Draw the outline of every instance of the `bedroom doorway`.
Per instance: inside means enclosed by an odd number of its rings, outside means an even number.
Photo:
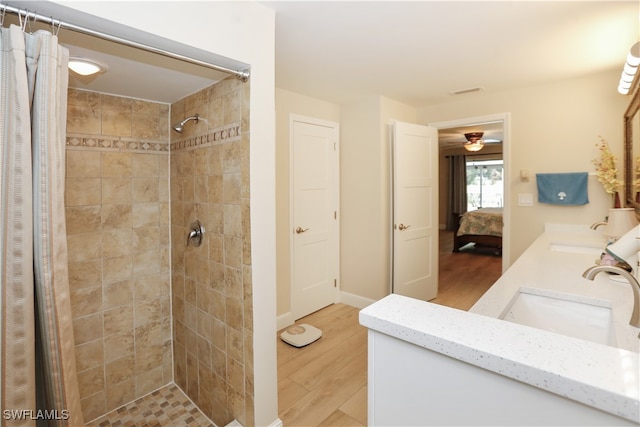
[[[441,236],[453,239],[458,226],[458,213],[485,207],[495,210],[499,205],[503,225],[500,238],[490,237],[481,241],[478,247],[480,253],[485,249],[495,257],[500,252],[503,273],[510,264],[509,259],[509,201],[510,197],[508,179],[501,179],[508,177],[509,163],[509,113],[466,118],[443,122],[429,123],[429,125],[439,130],[439,162],[440,166],[439,185],[440,192],[439,209]],[[465,180],[464,185],[460,186],[466,193],[458,209],[450,206],[449,196],[450,188],[454,185],[449,170],[455,167],[450,164],[454,155],[458,157],[459,165],[458,182]],[[463,146],[472,144],[481,147],[473,151]],[[496,243],[502,246],[500,251],[495,250]],[[462,239],[459,243],[464,246],[466,241]],[[502,195],[496,194],[498,186]],[[474,248],[474,244],[467,248]],[[468,167],[472,168],[469,174]]]

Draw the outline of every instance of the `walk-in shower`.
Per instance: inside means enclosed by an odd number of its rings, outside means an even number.
[[[188,117],[176,124],[172,127],[176,132],[181,133],[183,132],[184,126],[185,124],[191,120],[195,120],[196,124],[199,120],[199,114],[197,113],[193,116]]]
[[[20,348],[11,361],[3,355],[2,361],[15,374],[1,377],[9,392],[2,395],[3,409],[35,408],[36,393],[21,386],[38,371],[32,362],[27,363],[36,341],[46,343],[53,351],[69,353],[70,366],[62,366],[71,377],[44,375],[56,382],[52,386],[77,402],[72,405],[57,400],[42,408],[57,416],[65,408],[73,425],[106,426],[127,423],[156,425],[223,426],[235,420],[242,425],[254,425],[252,279],[249,251],[250,225],[246,218],[250,209],[248,147],[249,89],[242,78],[222,78],[213,72],[205,88],[165,97],[159,89],[145,97],[131,95],[126,85],[103,91],[69,85],[61,112],[67,111],[62,136],[57,133],[64,151],[50,150],[65,156],[66,170],[56,174],[66,189],[63,199],[55,199],[63,214],[54,217],[66,224],[64,258],[49,262],[58,279],[68,281],[65,311],[58,313],[72,324],[63,328],[74,336],[38,337],[26,344],[14,341],[3,330],[1,348]],[[225,226],[208,228],[200,247],[185,243],[193,217],[208,218],[225,220]],[[0,17],[19,21],[5,1],[0,0]],[[60,29],[60,44],[73,26],[56,21],[53,30]],[[23,12],[21,18],[27,27],[35,24],[36,14]],[[10,273],[19,275],[34,268],[22,259],[20,268]],[[8,27],[23,42],[30,31]],[[111,39],[86,28],[86,37]],[[16,325],[8,329],[15,335],[25,331]],[[8,179],[17,183],[17,172],[12,168]],[[88,244],[91,235],[100,237],[98,244]],[[22,114],[10,122],[28,123]],[[38,26],[52,20],[38,15]],[[87,45],[107,47],[90,39]],[[203,119],[196,112],[209,111]],[[7,283],[26,283],[12,278]],[[210,112],[209,105],[222,107]],[[203,120],[206,125],[189,124]],[[205,66],[195,59],[191,64]]]

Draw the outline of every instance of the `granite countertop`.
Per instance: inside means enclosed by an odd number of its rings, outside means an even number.
[[[637,337],[640,330],[628,325],[632,307],[632,293],[629,284],[611,281],[607,274],[599,274],[593,282],[581,277],[582,272],[595,263],[596,255],[587,253],[558,252],[550,250],[550,244],[584,245],[596,247],[605,241],[601,233],[584,226],[574,227],[548,225],[545,231],[468,312],[393,294],[360,311],[360,323],[371,329],[406,341],[585,404],[640,424],[640,342]],[[504,321],[499,318],[521,287],[566,293],[610,302],[612,308],[618,348]]]

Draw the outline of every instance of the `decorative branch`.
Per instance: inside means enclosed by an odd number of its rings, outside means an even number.
[[[596,144],[600,151],[600,159],[593,159],[593,163],[596,167],[596,171],[598,180],[603,186],[606,192],[610,194],[615,194],[622,185],[622,181],[617,178],[618,171],[616,165],[616,159],[605,140],[600,136],[600,144]]]

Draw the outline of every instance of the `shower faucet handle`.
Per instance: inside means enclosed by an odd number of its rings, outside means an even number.
[[[205,230],[201,222],[197,219],[190,224],[190,230],[187,237],[187,243],[186,241],[187,246],[191,245],[195,247],[199,247],[202,243],[203,237]]]

